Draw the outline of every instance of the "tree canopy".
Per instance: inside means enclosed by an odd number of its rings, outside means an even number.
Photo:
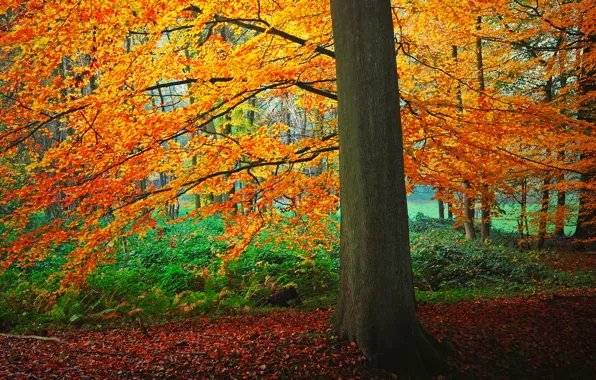
[[[257,234],[284,222],[289,233],[274,237],[305,248],[330,244],[328,229],[335,221],[327,216],[339,209],[338,146],[334,44],[329,3],[309,0],[79,1],[46,2],[33,0],[2,2],[0,9],[0,94],[2,102],[0,117],[0,224],[0,260],[2,268],[34,263],[44,258],[53,247],[70,244],[65,285],[80,282],[99,265],[110,261],[119,238],[151,229],[160,215],[175,218],[180,197],[194,196],[196,209],[179,217],[196,219],[219,213],[225,220],[229,251],[221,253],[228,260],[236,259]],[[403,151],[408,188],[426,184],[438,189],[437,197],[456,206],[464,201],[456,194],[481,199],[487,222],[499,209],[499,199],[520,199],[522,193],[531,191],[580,195],[579,209],[584,241],[594,241],[595,180],[594,88],[596,9],[591,1],[413,1],[392,1],[392,7],[404,142]],[[574,205],[564,202],[542,209],[536,218],[562,226]],[[453,207],[462,222],[469,216],[462,208]]]

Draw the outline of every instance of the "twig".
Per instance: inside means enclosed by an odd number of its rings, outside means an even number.
[[[47,337],[32,335],[16,335],[10,334],[0,333],[0,337],[1,336],[9,338],[26,339],[30,339],[46,341],[53,341],[59,343],[65,343],[65,342],[55,337]]]

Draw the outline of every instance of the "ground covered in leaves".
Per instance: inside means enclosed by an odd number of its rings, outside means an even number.
[[[245,315],[192,319],[182,322],[148,327],[148,335],[140,329],[115,329],[99,331],[51,331],[50,335],[61,341],[47,341],[0,336],[0,378],[203,378],[207,377],[246,378],[393,378],[392,374],[372,370],[354,345],[338,342],[331,334],[331,310],[300,311],[284,310],[258,315]],[[452,304],[419,305],[419,318],[438,338],[449,341],[457,348],[457,355],[450,359],[455,371],[448,378],[561,378],[593,379],[596,375],[596,289],[554,296],[550,295],[504,299],[469,301]]]

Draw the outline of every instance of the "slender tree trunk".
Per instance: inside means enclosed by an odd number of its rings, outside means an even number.
[[[436,188],[435,197],[437,197],[438,208],[439,214],[439,218],[440,220],[444,220],[445,218],[444,204],[443,200],[438,198],[438,196],[444,196],[443,191],[441,187]]]
[[[482,197],[481,216],[481,237],[482,241],[487,242],[490,237],[491,216],[490,213],[490,204],[487,200],[487,197],[484,193]]]
[[[522,182],[521,187],[520,213],[518,221],[518,228],[520,235],[520,240],[519,244],[522,248],[525,241],[526,243],[526,247],[529,251],[530,248],[529,243],[527,240],[529,237],[529,232],[527,214],[527,181],[525,178]],[[524,228],[526,233],[524,237]]]
[[[340,337],[356,343],[373,365],[392,370],[405,377],[427,378],[429,365],[436,353],[416,319],[412,271],[409,247],[409,235],[402,149],[402,141],[392,16],[390,0],[332,0],[331,5],[336,57],[339,116],[341,201],[340,293],[335,318],[336,330]]]
[[[544,246],[547,232],[548,210],[550,193],[549,195],[549,187],[551,179],[550,175],[548,173],[544,178],[542,189],[541,209],[540,211],[539,220],[538,237],[537,248],[541,250]],[[551,75],[544,86],[545,92],[545,103],[551,103],[553,99],[553,79]],[[552,154],[547,150],[544,154],[546,159]]]
[[[565,235],[564,229],[565,227],[567,217],[566,198],[566,191],[559,187],[557,191],[557,202],[555,226],[554,235],[558,237],[564,237]],[[561,90],[567,86],[567,76],[565,73],[561,73],[559,79]],[[566,157],[565,150],[558,151],[558,157],[561,163],[564,163]],[[557,181],[560,185],[565,183],[565,178],[564,171],[558,175]],[[559,63],[561,68],[565,67],[563,56],[559,53]]]
[[[199,193],[195,193],[194,196],[194,205],[195,209],[197,209],[201,208],[201,196]],[[194,168],[197,164],[198,160],[196,155],[193,155],[192,160],[192,165]]]
[[[482,188],[483,189],[481,197],[481,239],[486,242],[490,237],[490,233],[491,217],[490,213],[489,190],[488,185],[483,185]],[[485,84],[483,60],[482,39],[477,37],[476,44],[477,72],[480,96],[479,98],[480,102],[480,108],[483,109],[483,101],[485,88]],[[481,30],[482,17],[478,15],[477,24],[477,30]]]
[[[557,192],[557,204],[555,220],[555,226],[554,235],[558,237],[566,236],[564,230],[566,218],[566,192],[559,188]],[[565,183],[564,174],[560,174],[557,180],[559,184]],[[559,154],[564,160],[564,152],[560,152]]]
[[[194,208],[196,209],[200,209],[201,207],[201,195],[198,193],[194,193]],[[197,165],[198,161],[198,157],[196,154],[192,154],[192,166],[194,167]],[[191,57],[190,51],[187,49],[185,49],[184,52],[187,59],[190,59]],[[191,105],[195,103],[195,98],[191,96],[189,99],[189,102]],[[191,84],[188,84],[187,89],[188,92],[190,92],[191,86]],[[196,131],[194,132],[193,132],[192,136],[194,136],[200,132]],[[187,71],[190,72],[191,68],[187,64]]]
[[[464,216],[465,218],[463,224],[464,224],[466,240],[474,240],[476,236],[475,233],[473,221],[474,221],[474,198],[464,191],[463,198]],[[464,189],[470,189],[470,183],[466,180],[464,183]]]
[[[223,133],[225,134],[224,135],[228,136],[232,134],[232,119],[231,115],[227,114],[228,115],[225,115],[226,124]],[[235,181],[232,185],[232,186],[228,192],[225,196],[225,200],[230,200],[234,197],[236,190],[236,185]],[[239,205],[235,204],[233,210],[234,213],[238,211],[238,206]],[[227,180],[230,176],[229,174],[224,176]]]
[[[213,136],[217,139],[215,126],[213,122],[209,122],[205,127],[205,131]],[[211,192],[208,196],[210,203],[221,203],[223,198],[221,194],[215,195]]]
[[[549,191],[548,187],[550,184],[550,176],[546,176],[543,183],[543,188],[541,204],[540,217],[539,225],[538,238],[537,249],[543,249],[545,241],[547,229],[547,221],[549,201]]]
[[[453,212],[452,207],[453,209],[453,204],[452,202],[448,202],[446,205],[447,209],[447,215],[448,219],[453,219]]]
[[[475,233],[473,224],[474,216],[474,201],[468,195],[464,193],[463,196],[463,202],[462,206],[464,209],[464,220],[463,222],[466,233],[466,240],[475,240]],[[456,100],[458,104],[456,112],[458,115],[458,120],[463,111],[463,100],[461,86],[458,82],[457,87],[456,96]],[[457,46],[453,45],[452,48],[452,57],[456,63],[458,59],[458,50]],[[470,189],[470,180],[464,180],[464,188]]]

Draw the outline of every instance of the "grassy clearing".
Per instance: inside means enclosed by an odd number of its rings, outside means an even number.
[[[492,218],[492,228],[506,232],[517,233],[518,229],[517,221],[521,210],[521,205],[514,203],[502,203],[500,206],[502,211],[499,215]],[[439,218],[439,211],[438,202],[435,200],[417,200],[415,201],[408,201],[408,214],[410,218],[414,218],[420,213],[431,218]],[[527,211],[530,215],[530,228],[531,234],[536,234],[537,230],[536,223],[531,222],[536,218],[531,215],[540,211],[540,204],[528,204]],[[572,215],[567,222],[565,228],[565,234],[569,236],[573,234],[575,230],[576,216]],[[548,223],[547,228],[550,233],[554,230],[554,223]],[[475,222],[480,223],[478,217]],[[553,203],[550,207],[554,207]]]

